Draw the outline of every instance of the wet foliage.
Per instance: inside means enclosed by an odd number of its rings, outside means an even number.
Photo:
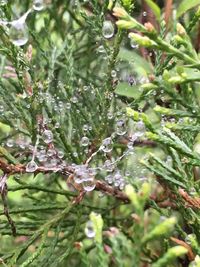
[[[200,43],[200,1],[106,0],[79,0],[33,0],[17,1],[1,0],[0,5],[0,197],[0,265],[13,267],[22,266],[60,267],[69,266],[93,266],[140,267],[185,266],[196,267],[200,266],[200,182],[200,124],[199,110],[200,98],[200,59],[199,55]]]

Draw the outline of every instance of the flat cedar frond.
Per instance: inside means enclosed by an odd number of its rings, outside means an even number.
[[[200,1],[103,0],[34,0],[14,1],[0,0],[0,197],[0,265],[5,266],[37,267],[92,266],[135,267],[200,266],[200,182],[200,96],[199,92],[200,80],[199,33]]]

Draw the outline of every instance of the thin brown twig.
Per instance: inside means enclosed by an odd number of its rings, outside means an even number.
[[[187,206],[190,206],[191,207],[200,209],[200,198],[198,197],[193,197],[189,196],[189,195],[184,189],[180,188],[178,191],[180,195],[186,202]]]
[[[7,201],[7,186],[6,182],[7,178],[7,174],[4,174],[1,178],[0,191],[2,199],[4,210],[4,214],[6,217],[11,227],[11,229],[13,236],[16,236],[16,228],[14,222],[11,217],[9,213],[9,211]]]
[[[113,196],[122,201],[126,203],[129,203],[129,199],[126,194],[116,188],[114,188],[99,180],[97,180],[96,183],[96,189],[100,191],[104,191],[103,192]]]
[[[166,29],[168,28],[169,23],[172,12],[172,10],[173,0],[165,0],[165,15]]]
[[[182,246],[186,248],[188,251],[187,255],[189,260],[192,261],[195,259],[195,256],[192,250],[191,246],[182,240],[172,237],[170,239],[177,244]]]
[[[112,196],[119,200],[125,202],[123,203],[128,203],[130,202],[128,197],[125,193],[114,187],[110,186],[106,183],[100,180],[96,180],[95,183],[95,189]],[[21,164],[15,165],[10,165],[4,161],[0,160],[0,169],[7,175],[15,174],[19,173],[21,174],[26,173],[26,168],[25,166]],[[68,166],[62,169],[58,169],[57,172],[58,173],[62,175],[69,175],[68,182],[70,182],[70,184],[73,179],[73,173],[74,171],[72,167]],[[176,208],[175,204],[174,204],[169,201],[160,201],[152,196],[153,197],[149,197],[154,200],[161,208],[172,207],[172,208]],[[74,185],[75,189],[79,191],[79,195],[73,200],[77,203],[80,203],[82,200],[85,194],[85,192],[82,187],[78,186],[77,186],[72,182],[73,186]],[[37,173],[45,173],[43,174],[55,172],[54,171],[56,170],[48,169],[44,168],[46,167],[38,167],[38,169],[34,172]]]

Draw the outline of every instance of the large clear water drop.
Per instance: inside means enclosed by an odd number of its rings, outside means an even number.
[[[53,140],[53,133],[49,130],[45,130],[42,135],[44,142],[47,144],[51,143]]]
[[[38,167],[36,163],[35,164],[35,160],[34,162],[33,160],[29,162],[26,166],[26,172],[27,172],[31,173],[36,171]]]
[[[108,153],[112,151],[113,147],[113,142],[111,138],[109,137],[105,139],[104,139],[101,146],[101,150],[105,152],[106,153]]]
[[[21,46],[25,45],[28,41],[29,36],[28,32],[28,28],[25,22],[25,21],[18,19],[20,20],[16,20],[10,23],[11,25],[9,31],[9,35],[11,40],[13,44],[17,46]]]
[[[89,138],[85,136],[83,137],[82,138],[80,142],[81,146],[85,147],[89,145]]]
[[[33,3],[33,9],[37,11],[41,11],[44,7],[44,1],[42,0],[34,0]]]
[[[95,184],[94,179],[90,178],[91,179],[88,179],[84,181],[83,182],[83,188],[86,192],[90,192],[94,190],[95,188]]]
[[[114,27],[111,21],[107,20],[103,22],[102,33],[102,34],[104,37],[104,38],[108,39],[112,37],[113,37],[114,33]]]
[[[116,123],[116,131],[117,135],[121,135],[120,136],[125,134],[127,130],[126,123],[127,122],[123,119],[119,119]]]

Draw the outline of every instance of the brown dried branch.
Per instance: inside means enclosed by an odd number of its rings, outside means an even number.
[[[168,26],[172,12],[172,10],[173,0],[165,0],[165,16],[166,28],[168,28]]]
[[[117,189],[112,187],[101,181],[97,180],[96,183],[96,189],[113,196],[127,203],[129,200],[127,196],[124,193]],[[0,161],[0,169],[5,173],[9,175],[18,173],[22,174],[26,172],[26,169],[24,165],[10,165],[7,163],[1,160]],[[60,170],[58,170],[58,173],[63,174],[71,174],[69,177],[69,182],[71,182],[71,180],[73,177],[73,169],[70,167],[65,167],[64,169]],[[47,169],[44,167],[38,167],[38,168],[35,173],[40,173],[38,172],[45,173],[51,173],[52,171],[51,169]],[[81,188],[74,186],[78,191],[81,191]]]
[[[106,183],[102,181],[98,180],[96,180],[96,182],[95,189],[112,196],[124,202],[125,203],[129,203],[129,199],[125,193],[116,188],[114,188],[110,186]],[[69,177],[67,181],[67,182],[73,185],[74,188],[78,191],[79,191],[79,195],[78,196],[74,201],[80,203],[84,197],[85,193],[83,189],[80,185],[76,185],[73,180],[73,173],[74,171],[72,167],[68,166],[64,168],[56,170],[58,174],[70,176]],[[10,165],[4,161],[0,159],[0,168],[4,173],[8,175],[15,174],[19,173],[20,174],[26,173],[26,168],[25,166],[21,164],[15,165]],[[159,206],[162,208],[171,207],[175,209],[176,205],[173,203],[167,200],[168,201],[163,201],[152,196],[151,199],[153,199],[157,204]],[[45,173],[43,174],[55,172],[55,169],[47,169],[44,167],[38,167],[38,169],[34,172],[37,173]]]
[[[161,208],[168,208],[169,207],[175,210],[177,209],[177,205],[169,200],[165,200],[167,201],[159,202],[156,204]]]
[[[9,213],[7,201],[7,183],[6,185],[7,178],[7,174],[4,174],[0,179],[0,191],[2,199],[4,210],[4,214],[6,217],[11,227],[11,229],[13,236],[16,236],[16,228],[14,222],[11,217]]]
[[[193,207],[194,208],[198,208],[199,210],[200,206],[200,198],[198,197],[193,197],[189,196],[189,194],[183,189],[179,189],[178,191],[179,193],[187,203],[187,206]]]
[[[187,255],[189,260],[192,261],[195,259],[195,256],[193,252],[191,247],[185,242],[182,240],[176,239],[178,238],[171,237],[170,239],[177,244],[182,246],[186,248],[188,251]]]
[[[126,203],[129,203],[129,199],[126,194],[119,190],[110,186],[103,182],[99,180],[97,180],[96,183],[96,189],[103,192],[113,196],[122,201]]]
[[[156,142],[146,139],[144,140],[135,140],[134,142],[134,146],[137,146],[141,147],[145,146],[150,147],[155,147],[157,146]],[[119,141],[120,145],[121,144],[127,145],[129,141],[130,142],[131,141],[131,137],[126,137],[128,138],[121,138]]]

